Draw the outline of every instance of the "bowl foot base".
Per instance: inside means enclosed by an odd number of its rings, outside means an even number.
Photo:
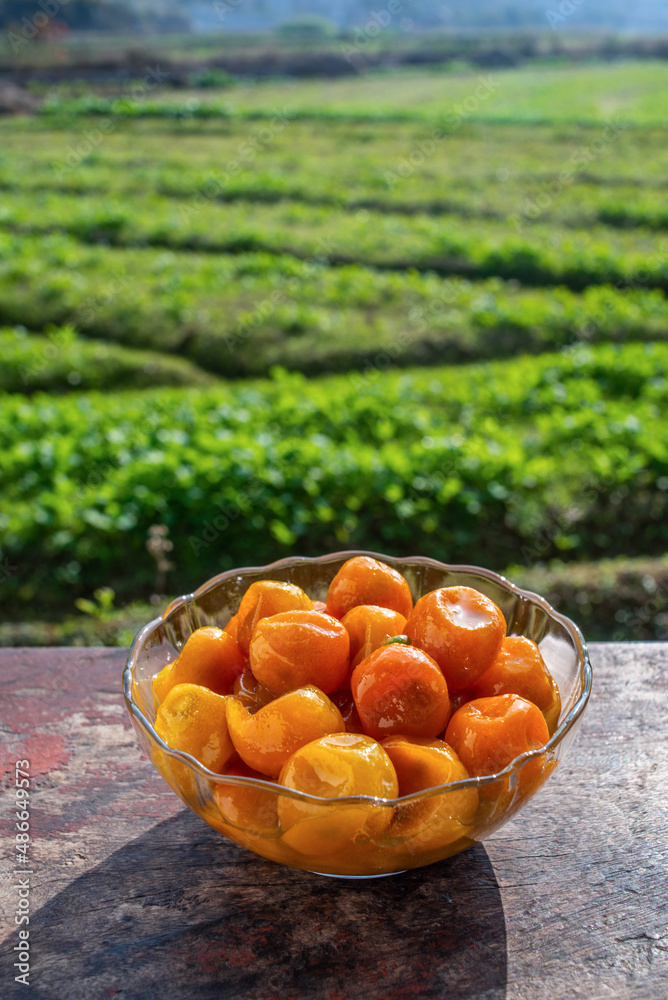
[[[336,874],[313,871],[310,873],[322,876],[336,879],[359,880],[365,880],[378,878],[391,877],[395,875],[401,874],[407,870],[401,870],[392,872],[374,874],[352,875]]]

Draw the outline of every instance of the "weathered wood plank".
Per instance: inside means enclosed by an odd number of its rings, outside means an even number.
[[[14,985],[11,959],[3,965],[0,995],[53,1000],[113,996],[126,998],[237,997],[259,998],[416,997],[548,998],[610,997],[660,1000],[668,994],[668,644],[594,646],[595,690],[581,733],[569,756],[535,801],[485,845],[438,865],[391,878],[357,883],[311,876],[263,861],[225,841],[186,810],[140,754],[119,693],[123,653],[117,650],[1,650],[2,768],[25,756],[36,784],[32,795],[31,986]],[[6,864],[0,888],[5,921],[5,957],[15,943],[16,878]],[[11,836],[13,815],[4,772],[2,832]]]
[[[668,645],[645,643],[641,644],[593,644],[594,692],[578,738],[559,771],[530,805],[486,844],[502,896],[506,918],[509,960],[509,997],[527,999],[613,997],[654,1000],[668,997]]]

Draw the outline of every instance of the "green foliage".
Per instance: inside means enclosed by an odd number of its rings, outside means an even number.
[[[235,86],[237,82],[236,78],[229,73],[221,69],[214,67],[205,67],[191,73],[188,78],[188,82],[190,86],[201,89],[226,89]]]
[[[2,359],[0,370],[0,391],[28,393],[39,391],[65,393],[74,390],[129,388],[148,388],[161,385],[182,386],[192,385],[207,386],[213,381],[205,372],[185,360],[154,352],[131,350],[117,345],[80,340],[72,327],[53,327],[44,335],[30,335],[24,328],[0,329],[0,355]]]
[[[579,623],[588,640],[609,641],[668,641],[668,557],[653,559],[649,558],[605,560],[589,564],[565,563],[558,561],[528,569],[524,567],[511,567],[506,573],[516,583],[543,596],[560,611]]]
[[[186,589],[225,567],[266,562],[283,554],[360,547],[396,552],[424,551],[449,561],[476,562],[501,568],[512,562],[535,563],[567,552],[585,560],[615,553],[635,554],[668,548],[668,527],[662,515],[668,484],[668,444],[663,430],[668,394],[668,345],[603,346],[508,362],[417,372],[358,375],[308,382],[300,376],[277,372],[273,381],[204,391],[166,389],[134,394],[80,394],[70,397],[5,397],[0,435],[0,473],[5,484],[0,510],[3,554],[16,572],[3,584],[3,597],[46,607],[112,584],[122,600],[151,590],[155,570],[144,546],[149,527],[157,522],[169,528],[178,589]]]
[[[228,377],[265,375],[276,363],[311,374],[360,368],[460,362],[549,350],[584,341],[664,340],[668,334],[668,303],[660,291],[594,285],[579,295],[563,288],[539,289],[519,288],[495,278],[477,282],[414,272],[382,271],[359,265],[329,267],[323,262],[302,262],[288,255],[249,253],[220,257],[144,249],[86,246],[62,236],[30,237],[0,234],[0,320],[38,328],[46,323],[72,323],[89,337],[141,346],[153,352],[151,358],[81,341],[56,356],[24,386],[21,376],[22,365],[53,350],[15,335],[0,386],[18,391],[67,388],[70,371],[81,373],[81,385],[89,388],[157,384],[199,384],[200,372],[163,352],[171,351],[185,354],[204,369]]]
[[[414,121],[432,124],[443,121],[456,129],[461,125],[462,116],[453,119],[457,106],[469,101],[462,117],[467,122],[517,123],[532,126],[544,123],[587,123],[594,126],[606,125],[612,119],[638,125],[665,125],[668,65],[663,61],[649,59],[627,63],[492,71],[494,85],[487,99],[476,98],[476,89],[489,69],[462,74],[425,76],[420,70],[370,76],[362,87],[356,76],[335,80],[309,80],[297,85],[291,80],[249,84],[237,90],[233,110],[225,103],[212,101],[200,106],[196,112],[189,112],[186,97],[178,99],[168,93],[150,100],[132,101],[119,106],[102,100],[52,101],[44,108],[44,114],[76,116],[90,114],[175,118],[189,117],[218,118],[231,116],[249,119],[274,116],[277,106],[286,108],[293,119],[301,118],[325,122],[338,121],[385,122]]]
[[[94,593],[94,601],[84,598],[80,598],[75,601],[75,605],[79,611],[101,622],[106,622],[113,619],[114,615],[114,603],[115,593],[113,589],[109,587],[102,587],[96,589]]]
[[[48,8],[50,17],[57,15],[58,20],[73,30],[131,32],[139,28],[141,21],[131,4],[121,0],[68,0],[68,3],[60,3],[54,8]],[[18,32],[19,48],[20,52],[20,41],[30,41],[38,35],[45,24],[36,14],[41,13],[39,7],[31,8],[22,0],[0,0],[0,26],[9,31]],[[15,41],[14,51],[17,51]]]
[[[5,618],[65,617],[60,630],[45,626],[35,641],[116,641],[129,630],[125,601],[160,591],[185,591],[225,567],[267,562],[281,555],[360,547],[398,553],[427,552],[445,560],[482,563],[530,581],[602,637],[660,638],[665,602],[647,620],[643,594],[662,592],[662,567],[593,565],[590,560],[667,552],[668,436],[668,216],[666,212],[665,66],[650,63],[502,73],[380,74],[332,82],[244,84],[216,100],[196,89],[125,98],[92,96],[48,102],[41,117],[0,123],[0,322],[18,328],[0,330],[0,597]],[[17,624],[0,642],[27,636]]]
[[[277,254],[288,253],[302,260],[360,263],[398,270],[413,268],[480,278],[496,276],[530,285],[563,284],[578,291],[592,284],[617,283],[668,290],[668,238],[659,243],[644,230],[609,229],[599,226],[580,231],[538,223],[526,231],[512,232],[505,221],[450,218],[446,221],[426,214],[402,215],[368,211],[353,214],[326,206],[314,206],[297,203],[269,205],[238,202],[229,204],[183,202],[147,194],[140,198],[79,196],[47,191],[28,195],[17,194],[1,209],[0,218],[5,227],[24,232],[67,232],[83,242],[113,244],[118,246],[149,245],[172,249],[232,253],[255,251]]]
[[[156,615],[158,609],[152,604],[136,602],[118,609],[111,609],[102,616],[86,614],[63,614],[50,621],[37,618],[27,618],[21,621],[0,621],[0,646],[113,646],[128,647],[139,630]]]
[[[218,124],[195,119],[175,125],[179,141],[165,148],[164,122],[126,119],[104,135],[93,118],[58,129],[52,120],[32,120],[31,131],[18,130],[12,121],[0,123],[3,141],[0,150],[0,186],[13,191],[57,190],[79,194],[138,196],[150,191],[181,200],[196,199],[195,209],[211,202],[246,200],[264,203],[286,200],[351,209],[500,219],[507,218],[511,232],[516,233],[515,217],[530,232],[534,215],[582,230],[591,223],[665,229],[664,179],[668,163],[664,129],[625,129],[613,134],[610,142],[600,142],[604,130],[549,126],[465,125],[437,142],[420,122],[367,125],[347,121],[319,125],[285,118],[264,133],[265,123],[230,119]],[[86,133],[97,142],[94,150],[86,146]],[[233,173],[229,168],[236,161],[242,168]],[[355,157],[344,154],[352,146]]]

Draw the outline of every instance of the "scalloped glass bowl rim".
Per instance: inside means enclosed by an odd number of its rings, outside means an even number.
[[[503,576],[485,568],[466,564],[446,564],[425,556],[393,557],[365,550],[349,550],[313,557],[288,557],[264,566],[234,568],[212,577],[190,594],[182,595],[171,601],[160,615],[145,625],[133,640],[123,673],[123,693],[129,713],[151,741],[169,756],[186,764],[206,779],[217,783],[258,788],[300,801],[330,806],[364,804],[395,806],[424,800],[440,794],[488,785],[507,778],[530,760],[549,752],[559,744],[582,714],[590,697],[592,682],[592,669],[584,637],[573,621],[558,612],[541,596],[518,587]],[[361,795],[340,797],[335,799],[316,796],[288,788],[271,781],[212,772],[188,753],[171,748],[161,739],[132,696],[133,672],[139,653],[147,639],[177,611],[193,602],[226,580],[253,573],[287,569],[300,564],[326,564],[355,556],[367,556],[391,563],[396,560],[453,572],[477,574],[486,578],[513,594],[538,606],[551,618],[562,624],[570,636],[577,654],[583,682],[582,690],[576,702],[545,745],[517,756],[501,771],[494,774],[451,782],[395,799],[387,799]]]

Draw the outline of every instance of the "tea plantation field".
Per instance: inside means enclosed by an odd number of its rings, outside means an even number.
[[[124,98],[52,95],[35,117],[0,120],[0,642],[122,641],[151,612],[145,601],[190,589],[222,568],[344,548],[365,548],[488,565],[547,594],[594,638],[659,638],[668,635],[668,155],[668,66],[647,62],[460,75],[414,71],[341,80],[245,84],[212,96],[170,90]]]

